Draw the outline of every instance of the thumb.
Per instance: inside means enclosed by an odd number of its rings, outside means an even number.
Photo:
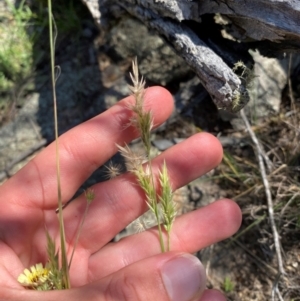
[[[156,256],[145,259],[130,265],[109,276],[80,288],[74,290],[74,299],[68,300],[76,300],[79,295],[79,290],[81,297],[77,300],[114,300],[119,301],[132,300],[151,301],[155,300],[166,301],[189,301],[199,299],[205,288],[206,277],[203,266],[197,258],[189,254],[171,253],[164,253]]]
[[[168,252],[139,261],[127,266],[120,270],[110,275],[81,287],[74,288],[67,290],[43,292],[31,291],[18,291],[14,290],[13,295],[8,294],[10,298],[5,298],[0,300],[28,300],[35,301],[39,300],[56,301],[70,300],[75,301],[87,300],[92,301],[125,301],[129,300],[142,301],[151,301],[155,300],[166,301],[188,301],[199,300],[205,288],[206,277],[204,269],[200,261],[195,257],[189,254]]]

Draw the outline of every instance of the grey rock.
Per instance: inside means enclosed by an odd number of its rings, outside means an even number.
[[[173,146],[174,144],[173,142],[167,139],[161,139],[159,140],[155,140],[151,143],[160,151],[163,151]]]

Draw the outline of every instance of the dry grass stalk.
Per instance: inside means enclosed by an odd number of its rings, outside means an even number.
[[[248,132],[256,148],[256,153],[258,160],[260,170],[265,190],[268,207],[269,218],[274,240],[275,248],[277,256],[279,275],[284,275],[285,273],[282,254],[281,251],[280,238],[277,229],[274,216],[274,209],[270,187],[269,181],[267,177],[265,166],[263,159],[262,150],[259,142],[254,132],[253,132],[246,116],[242,108],[240,114],[244,122]],[[279,291],[277,291],[278,295],[280,295]]]

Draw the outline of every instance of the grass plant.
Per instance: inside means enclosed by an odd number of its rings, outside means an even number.
[[[158,174],[158,181],[156,180],[151,161],[151,130],[153,126],[152,112],[145,110],[144,101],[145,90],[144,89],[145,83],[143,78],[139,78],[137,62],[135,59],[132,66],[134,71],[130,74],[133,84],[130,89],[135,100],[134,104],[128,108],[134,113],[130,123],[139,131],[145,152],[144,156],[140,156],[132,152],[128,146],[119,146],[119,149],[127,161],[128,171],[135,175],[138,183],[145,193],[147,205],[155,217],[158,229],[161,252],[170,251],[170,235],[172,227],[176,214],[175,206],[172,200],[173,194],[165,161]],[[51,70],[51,77],[54,113],[56,165],[57,184],[58,216],[60,243],[58,247],[46,229],[48,263],[38,263],[25,270],[18,278],[19,282],[29,289],[40,290],[53,290],[70,289],[71,287],[69,271],[79,238],[87,213],[89,206],[95,197],[94,192],[90,189],[87,190],[86,195],[87,205],[77,232],[72,252],[70,258],[67,257],[67,252],[65,234],[65,229],[63,215],[62,192],[63,187],[61,187],[58,130],[57,104],[56,93],[56,70],[60,68],[55,66],[55,44],[57,33],[56,27],[52,13],[52,1],[48,0],[49,46],[50,44]],[[116,176],[117,167],[111,166],[107,169]],[[167,236],[166,241],[164,238],[164,229]],[[159,195],[156,190],[160,191]]]
[[[224,291],[227,293],[229,293],[233,291],[235,286],[234,281],[233,283],[229,276],[226,276],[224,280],[223,287]]]
[[[56,147],[56,163],[57,185],[58,207],[58,216],[60,239],[59,249],[47,231],[46,230],[47,242],[47,246],[48,262],[45,264],[39,263],[31,267],[30,270],[25,269],[23,273],[18,277],[18,281],[26,287],[36,290],[54,290],[67,289],[71,288],[69,271],[82,227],[90,204],[95,197],[93,191],[89,189],[86,193],[87,206],[77,233],[72,253],[70,259],[68,260],[67,255],[63,214],[62,194],[62,190],[60,176],[60,164],[59,153],[58,130],[57,104],[56,93],[56,77],[55,54],[56,28],[52,13],[52,4],[51,0],[48,0],[49,39],[51,63],[51,77],[54,112],[55,139]]]
[[[298,290],[299,276],[293,272],[294,268],[291,268],[294,256],[299,252],[299,221],[300,203],[299,152],[299,122],[297,118],[290,118],[290,116],[299,116],[300,108],[296,100],[289,102],[283,102],[279,113],[267,118],[255,120],[251,127],[260,143],[264,148],[267,176],[270,191],[273,201],[273,211],[275,223],[279,233],[281,249],[283,253],[283,266],[286,273],[278,278],[278,265],[274,248],[274,238],[271,230],[264,186],[248,135],[242,130],[237,130],[230,134],[242,140],[242,145],[235,145],[226,149],[223,162],[217,169],[221,175],[217,180],[224,194],[236,200],[242,209],[243,213],[243,225],[241,230],[223,246],[226,250],[241,249],[245,255],[246,261],[239,256],[239,268],[232,265],[234,276],[242,280],[240,284],[236,285],[234,294],[241,294],[245,299],[257,294],[257,300],[267,300],[267,296],[271,296],[272,288],[276,280],[279,288],[277,295],[281,294],[281,300],[289,300],[293,297],[299,296]],[[242,286],[243,280],[243,275],[250,275],[257,285],[246,288]],[[219,285],[226,292],[223,282],[213,286]],[[265,282],[266,278],[270,284],[269,287]],[[257,269],[261,270],[258,274]]]
[[[165,161],[164,164],[161,168],[159,174],[159,183],[156,183],[155,177],[151,161],[151,130],[153,127],[153,120],[151,111],[146,111],[144,105],[144,89],[145,83],[143,78],[139,78],[139,74],[138,70],[137,61],[135,60],[132,65],[133,74],[130,74],[133,85],[129,87],[135,99],[134,105],[129,108],[133,111],[134,115],[130,123],[139,131],[144,149],[144,154],[133,153],[127,145],[125,147],[119,146],[119,150],[125,159],[127,168],[131,172],[135,175],[139,185],[144,191],[146,198],[146,202],[150,210],[153,214],[157,224],[159,235],[159,240],[162,253],[170,250],[170,235],[172,227],[176,214],[175,204],[172,199],[173,198],[173,194],[167,170],[167,165]],[[167,232],[167,240],[165,243],[163,229]],[[148,221],[144,221],[141,225],[146,225]],[[157,189],[160,190],[160,195],[157,194]],[[146,161],[145,165],[142,164]]]
[[[55,84],[56,86],[55,69],[55,54],[54,50],[55,48],[56,30],[53,37],[53,25],[52,4],[51,0],[48,0],[49,39],[50,45],[51,67],[51,72],[52,92],[53,96],[54,116],[55,133],[56,151],[56,160],[57,182],[58,204],[59,225],[60,239],[60,243],[61,265],[62,263],[61,272],[61,279],[62,287],[67,289],[70,288],[69,267],[67,258],[67,254],[65,236],[65,232],[63,214],[62,212],[63,208],[61,193],[60,165],[59,155],[58,132],[57,102],[56,95],[56,91]],[[48,244],[48,250],[49,248],[49,242]]]

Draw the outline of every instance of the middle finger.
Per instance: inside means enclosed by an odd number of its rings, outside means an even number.
[[[139,216],[147,210],[144,193],[136,183],[133,175],[127,173],[112,180],[94,185],[95,199],[90,206],[87,217],[84,224],[78,246],[87,250],[92,254],[106,244],[118,233]],[[174,190],[186,184],[204,174],[213,168],[220,162],[222,155],[222,149],[220,143],[213,135],[202,133],[194,136],[166,151],[153,160],[153,166],[154,174],[160,168],[165,160],[167,165],[169,176]],[[83,194],[71,203],[64,211],[65,225],[66,229],[67,241],[71,244],[80,223],[86,204]],[[214,149],[213,153],[210,149]]]

